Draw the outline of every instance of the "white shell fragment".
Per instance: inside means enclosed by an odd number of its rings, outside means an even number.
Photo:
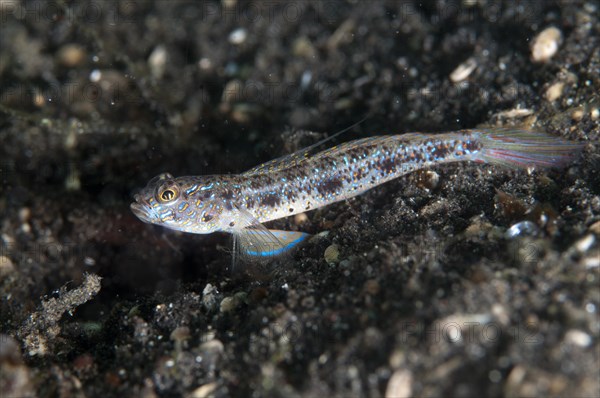
[[[149,57],[148,61],[152,75],[155,79],[160,79],[164,74],[168,56],[166,47],[162,45],[158,45],[152,52]]]
[[[532,48],[532,60],[535,62],[545,62],[552,58],[556,53],[562,41],[562,33],[557,27],[548,27],[538,34],[533,41]]]
[[[530,221],[523,221],[512,225],[506,232],[505,236],[509,239],[514,238],[520,236],[537,236],[540,232],[540,228],[534,223]]]
[[[230,33],[228,39],[230,43],[235,45],[239,45],[245,42],[246,39],[248,34],[247,30],[243,28],[238,28]]]
[[[393,398],[412,397],[413,387],[413,375],[411,371],[406,369],[399,369],[394,372],[390,378],[386,390],[385,397],[395,397]]]
[[[565,342],[583,348],[587,347],[592,343],[592,339],[590,335],[581,330],[575,329],[570,329],[565,335]]]
[[[461,64],[450,74],[449,78],[453,83],[457,83],[462,81],[468,78],[468,77],[476,68],[478,66],[475,58],[471,57]]]
[[[564,89],[565,83],[563,82],[559,82],[552,84],[546,91],[545,96],[548,101],[552,102],[560,98],[562,95]]]

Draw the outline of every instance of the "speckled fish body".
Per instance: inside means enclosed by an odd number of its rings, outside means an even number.
[[[401,135],[371,137],[345,143],[312,155],[302,151],[264,164],[238,175],[191,176],[174,178],[167,174],[156,177],[135,199],[131,209],[141,220],[177,230],[194,233],[228,232],[239,238],[242,252],[276,254],[299,243],[307,234],[267,230],[262,223],[322,207],[335,202],[353,197],[381,184],[416,170],[448,162],[467,161],[497,164],[510,167],[560,167],[570,162],[581,148],[581,144],[568,141],[542,133],[523,130],[490,129],[486,130],[468,130],[432,135],[414,133]],[[257,243],[257,237],[263,239],[263,243]]]
[[[222,204],[223,215],[237,207],[245,208],[256,220],[262,223],[319,208],[355,196],[383,183],[415,170],[431,165],[449,161],[467,160],[477,153],[481,144],[472,137],[437,137],[433,139],[423,138],[414,143],[416,137],[389,136],[367,138],[334,147],[305,160],[287,163],[283,165],[267,166],[238,175],[212,177],[210,183],[206,185],[206,177],[183,177],[180,181],[189,187],[188,192],[192,193],[191,198],[198,197],[203,199],[210,196],[208,192],[202,190],[211,185],[210,195],[214,194]]]

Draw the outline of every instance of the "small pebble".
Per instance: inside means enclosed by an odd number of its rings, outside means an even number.
[[[235,297],[226,297],[221,301],[220,306],[220,313],[224,313],[232,311],[238,306],[240,302],[238,298],[234,296]]]
[[[0,334],[0,385],[1,397],[33,397],[39,395],[39,391],[36,393],[32,392],[37,384],[30,374],[29,368],[24,364],[21,353],[21,341],[17,342],[13,337],[4,334]]]
[[[562,41],[562,33],[557,27],[548,27],[538,34],[533,41],[532,50],[532,58],[534,62],[545,62],[552,58],[556,53]]]
[[[190,335],[190,329],[187,327],[183,326],[175,328],[170,335],[170,339],[176,341],[181,341],[189,339]]]
[[[150,378],[146,378],[145,380],[144,378],[144,384],[139,393],[140,398],[158,398],[158,396],[154,390],[155,388],[154,384]]]
[[[530,221],[523,221],[512,225],[506,232],[506,238],[514,238],[518,236],[536,236],[540,234],[540,228],[536,224]]]
[[[24,222],[28,222],[30,220],[31,216],[31,212],[30,208],[26,207],[22,207],[24,208],[19,209],[19,213],[18,213],[20,221]]]
[[[14,272],[15,268],[10,258],[6,256],[0,256],[0,278],[8,275]]]
[[[210,58],[204,57],[198,61],[198,66],[202,71],[206,71],[211,69],[213,66],[213,64]]]
[[[204,287],[202,294],[202,303],[205,308],[210,311],[215,310],[219,299],[221,295],[216,287],[209,283]]]
[[[436,189],[440,182],[440,176],[437,172],[429,170],[425,170],[427,171],[423,171],[415,173],[416,183],[420,188],[426,189],[430,191]]]
[[[560,98],[563,92],[564,86],[565,84],[562,82],[557,82],[550,86],[546,91],[545,96],[548,101],[552,102]]]
[[[494,369],[488,373],[488,378],[489,378],[491,382],[496,383],[500,382],[502,379],[502,375],[498,370]]]
[[[565,335],[565,341],[568,343],[584,348],[588,347],[592,343],[592,339],[590,335],[580,330],[574,329],[570,329]]]
[[[600,235],[600,221],[597,221],[589,227],[589,230],[592,232]]]
[[[493,226],[480,216],[476,216],[471,219],[471,223],[465,230],[465,236],[477,236],[481,235],[482,236],[486,233],[491,230]]]
[[[34,89],[32,94],[32,100],[33,104],[37,107],[43,107],[46,103],[46,98],[39,90],[35,89]]]
[[[243,85],[241,81],[234,79],[227,82],[223,90],[221,101],[224,103],[229,104],[237,102],[241,100],[243,93]]]
[[[81,188],[81,182],[79,172],[75,169],[71,169],[70,172],[65,180],[65,189],[69,191],[79,191]]]
[[[148,64],[149,64],[152,76],[156,79],[159,79],[163,76],[168,56],[167,51],[165,46],[159,45],[153,50],[148,59]]]
[[[224,351],[224,347],[223,343],[219,340],[213,338],[201,344],[199,348],[203,353],[208,354],[208,353],[221,355]]]
[[[300,83],[300,87],[303,91],[304,90],[308,89],[313,77],[311,71],[307,70],[305,70],[302,75],[301,78]]]
[[[594,256],[583,259],[582,262],[583,266],[588,269],[596,268],[600,267],[600,260],[599,256]]]
[[[68,67],[74,67],[79,66],[85,62],[87,56],[85,49],[81,46],[77,44],[68,44],[61,47],[58,53],[58,60],[63,66]]]
[[[91,82],[95,83],[99,82],[102,78],[102,73],[100,70],[96,69],[95,69],[90,72],[89,79]]]
[[[411,371],[406,369],[400,369],[395,371],[390,378],[386,388],[385,397],[396,398],[407,397],[411,397],[412,395],[413,376]]]
[[[212,382],[203,385],[194,390],[191,394],[191,398],[206,398],[212,396],[217,387],[217,383],[216,382]]]
[[[497,303],[492,305],[491,312],[495,319],[499,321],[501,325],[506,326],[509,324],[510,320],[509,312],[506,307],[500,304]]]
[[[96,264],[96,260],[94,258],[87,256],[86,256],[83,261],[86,266],[90,266],[90,267],[95,265]]]
[[[333,244],[331,245],[325,249],[324,255],[325,261],[329,264],[334,264],[338,262],[339,258],[339,249],[337,245]]]
[[[229,38],[228,38],[230,43],[235,45],[239,45],[243,43],[244,43],[247,38],[247,30],[243,28],[238,28],[230,33]]]
[[[308,216],[304,213],[298,213],[300,214],[296,214],[294,218],[294,223],[297,225],[305,223],[307,220],[308,222]]]
[[[405,351],[401,349],[395,349],[397,350],[393,351],[389,358],[389,366],[395,369],[400,367],[404,365],[405,364],[407,359],[407,355]]]
[[[0,362],[2,365],[13,364],[22,364],[22,358],[20,349],[19,344],[14,338],[8,335],[0,334]]]
[[[509,110],[500,112],[496,115],[499,117],[502,117],[507,119],[520,118],[532,115],[534,113],[533,110],[525,108],[516,108]]]
[[[508,194],[497,189],[497,194],[496,196],[497,206],[502,210],[503,216],[509,219],[513,220],[518,219],[522,219],[527,211],[527,206],[522,200],[517,197],[513,195]]]
[[[457,83],[462,81],[468,78],[468,77],[476,68],[478,66],[475,58],[470,58],[464,62],[457,67],[450,75],[450,79],[453,83]]]
[[[340,267],[343,268],[348,268],[352,265],[351,264],[350,260],[346,259],[340,262]]]
[[[595,241],[595,236],[591,234],[589,234],[575,243],[575,249],[581,253],[584,253],[588,251],[593,245]]]
[[[31,227],[29,223],[23,223],[21,226],[20,231],[26,234],[32,233],[31,232]]]
[[[574,110],[571,116],[574,121],[580,121],[583,119],[584,115],[584,111],[581,109],[577,109],[575,110]]]
[[[303,36],[294,41],[292,48],[292,52],[295,56],[302,57],[306,59],[312,59],[316,57],[317,51],[312,44],[309,39]]]

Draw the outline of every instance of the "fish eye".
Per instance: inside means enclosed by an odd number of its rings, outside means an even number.
[[[165,203],[170,202],[174,200],[178,197],[179,193],[179,191],[177,187],[172,185],[161,189],[158,195],[158,199],[161,203]]]

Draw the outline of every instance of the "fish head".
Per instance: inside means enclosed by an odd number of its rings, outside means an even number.
[[[130,206],[133,213],[141,220],[147,223],[159,225],[167,228],[184,232],[203,234],[214,232],[219,229],[219,216],[222,208],[211,201],[213,184],[210,175],[204,178],[194,177],[182,177],[174,178],[170,173],[164,173],[152,178],[141,191],[134,195],[134,201]]]

